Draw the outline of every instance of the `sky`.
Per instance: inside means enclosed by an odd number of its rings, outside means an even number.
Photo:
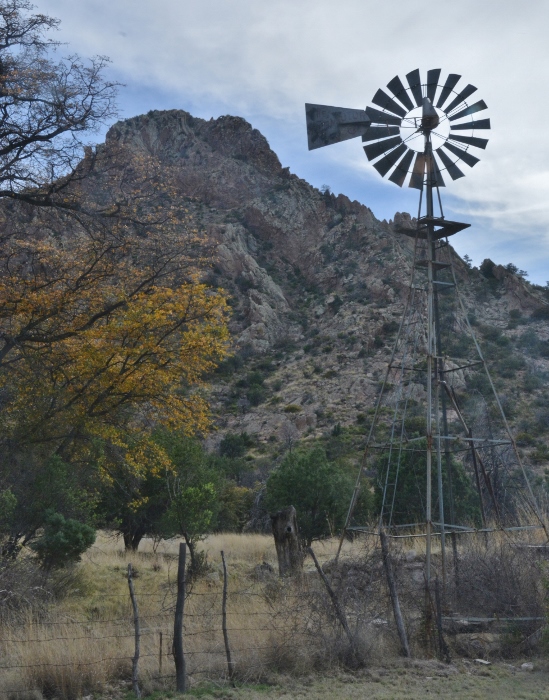
[[[479,89],[473,97],[486,101],[490,110],[478,116],[490,116],[492,130],[482,134],[491,140],[474,169],[464,165],[465,178],[452,182],[441,192],[446,218],[472,223],[471,228],[453,237],[452,243],[461,255],[468,254],[478,266],[486,256],[503,265],[511,262],[529,273],[530,281],[544,285],[549,279],[549,44],[549,2],[545,0],[462,0],[458,2],[414,0],[275,0],[35,0],[36,10],[62,20],[57,38],[65,43],[60,52],[110,56],[108,77],[124,84],[119,97],[120,118],[127,118],[156,109],[182,109],[205,119],[227,114],[242,116],[263,133],[285,167],[317,187],[328,185],[335,194],[342,193],[369,206],[378,218],[391,219],[398,210],[417,214],[418,191],[383,180],[364,155],[360,138],[308,152],[304,110],[304,102],[364,109],[379,87],[383,88],[397,74],[403,77],[413,69],[442,68],[441,78],[456,72]]]

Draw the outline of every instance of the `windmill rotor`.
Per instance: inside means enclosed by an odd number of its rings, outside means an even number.
[[[457,86],[461,79],[459,74],[451,74],[441,83],[441,69],[428,70],[426,82],[422,82],[420,71],[416,69],[406,75],[407,88],[397,75],[386,85],[393,97],[378,89],[371,102],[378,107],[382,107],[382,111],[365,109],[371,118],[370,130],[387,123],[387,118],[398,118],[399,137],[371,139],[367,130],[363,137],[365,154],[382,176],[388,175],[388,179],[398,185],[403,186],[409,174],[408,186],[419,189],[423,188],[423,177],[428,164],[425,155],[426,138],[430,139],[432,147],[432,168],[436,186],[444,187],[443,171],[453,180],[463,177],[464,173],[458,164],[460,160],[471,168],[480,160],[470,149],[485,149],[489,140],[477,136],[475,132],[490,129],[490,119],[478,119],[475,115],[487,109],[485,101],[468,102],[470,98],[478,89],[469,83],[461,89]]]
[[[477,118],[488,107],[483,100],[469,101],[478,89],[469,83],[460,88],[461,74],[450,74],[441,80],[441,69],[429,69],[424,82],[418,68],[405,75],[405,82],[397,75],[386,85],[388,91],[379,88],[372,99],[372,105],[363,110],[358,110],[307,104],[306,108],[308,137],[310,150],[355,137],[361,136],[366,156],[380,174],[401,187],[407,182],[409,187],[422,189],[426,170],[430,170],[436,187],[445,187],[443,173],[455,180],[465,176],[460,164],[472,167],[480,161],[475,153],[486,148],[489,139],[477,135],[491,128],[489,118]],[[426,140],[430,141],[430,155],[426,157]]]

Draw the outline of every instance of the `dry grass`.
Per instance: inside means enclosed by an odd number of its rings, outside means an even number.
[[[0,692],[17,697],[24,691],[35,691],[47,698],[57,696],[70,699],[107,689],[114,683],[129,680],[133,651],[133,628],[126,575],[128,563],[132,563],[142,628],[140,676],[148,689],[173,685],[174,667],[171,650],[178,541],[161,542],[158,547],[146,539],[137,553],[125,552],[121,541],[101,534],[64,585],[64,596],[36,615],[29,608],[24,619],[19,615],[5,622],[0,631]],[[185,628],[185,645],[190,682],[225,675],[226,662],[221,625],[221,603],[222,583],[220,551],[224,550],[229,570],[228,623],[233,656],[241,680],[262,678],[270,669],[286,667],[296,670],[309,668],[311,649],[300,654],[298,641],[303,633],[303,591],[290,583],[282,585],[274,574],[259,582],[254,575],[254,568],[266,562],[276,569],[276,555],[272,538],[261,535],[212,535],[203,543],[211,570],[204,578],[193,583],[186,605]],[[332,556],[335,544],[320,547],[324,559]]]
[[[25,691],[36,697],[74,699],[90,693],[119,693],[128,686],[133,652],[133,630],[126,574],[129,561],[133,566],[142,627],[140,677],[146,692],[173,686],[174,668],[171,647],[178,541],[162,542],[157,548],[152,541],[144,541],[138,553],[126,553],[120,540],[101,535],[74,571],[56,584],[64,595],[37,610],[28,607],[26,614],[7,619],[0,630],[0,693],[21,700]],[[281,582],[275,575],[258,576],[256,568],[266,562],[276,570],[276,556],[272,538],[265,535],[213,535],[203,543],[210,567],[205,577],[193,583],[186,605],[185,646],[190,683],[196,687],[209,678],[222,683],[227,671],[221,626],[221,602],[222,584],[220,551],[224,550],[229,569],[228,630],[239,681],[248,682],[272,678],[273,673],[293,673],[296,678],[350,664],[349,646],[312,564],[307,560],[302,583]],[[462,588],[459,613],[477,612],[473,598],[482,587],[481,610],[490,601],[506,600],[517,612],[539,610],[543,600],[543,565],[530,550],[514,549],[506,536],[497,533],[488,541],[476,535],[463,540],[460,549]],[[370,665],[398,657],[399,649],[376,539],[372,538],[344,544],[342,570],[332,572],[332,584],[341,599],[361,653]],[[414,651],[418,656],[425,652],[421,645],[423,589],[410,568],[422,569],[424,540],[394,540],[392,546],[401,599]],[[315,544],[315,552],[322,563],[334,558],[339,542],[335,540]],[[433,559],[435,568],[440,566],[439,547],[435,547]],[[321,687],[314,697],[323,698]],[[502,598],[501,584],[508,586]]]

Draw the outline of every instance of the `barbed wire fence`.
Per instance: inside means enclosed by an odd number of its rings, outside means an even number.
[[[118,687],[125,691],[131,686],[137,696],[157,690],[185,690],[203,681],[224,685],[260,681],[273,673],[323,671],[335,664],[355,667],[376,657],[399,656],[402,652],[402,638],[396,620],[379,545],[374,544],[357,556],[342,557],[336,567],[330,568],[330,561],[294,579],[280,579],[267,564],[244,573],[236,564],[232,572],[221,552],[219,568],[213,577],[197,583],[185,580],[185,546],[181,546],[177,582],[168,581],[153,592],[141,590],[139,575],[131,566],[127,568],[128,592],[102,595],[102,606],[92,605],[62,619],[20,619],[0,626],[0,696],[15,700],[32,697],[69,699]],[[495,551],[493,562],[484,549],[463,562],[460,596],[474,615],[464,577],[469,571],[471,589],[488,591],[491,585],[486,576],[493,576],[499,591],[507,571],[521,576],[509,584],[509,589],[526,591],[527,582],[533,588],[523,602],[513,595],[513,613],[526,628],[517,645],[545,624],[533,575],[541,568],[534,552],[509,553],[508,569],[501,566],[502,554]],[[409,643],[417,650],[424,633],[424,585],[421,560],[409,561],[397,553],[392,562]],[[479,611],[491,601],[486,597],[479,601]],[[112,615],[99,615],[100,610],[113,610]],[[502,620],[509,614],[501,607]]]
[[[116,609],[114,616],[98,617],[93,606],[84,614],[58,619],[20,620],[0,627],[0,696],[20,699],[32,691],[39,691],[43,697],[71,698],[102,689],[110,684],[131,685],[136,695],[158,689],[184,690],[202,680],[232,684],[262,679],[267,673],[308,666],[325,666],[335,659],[361,654],[348,627],[358,628],[367,611],[354,609],[349,600],[335,607],[316,571],[306,572],[299,580],[281,579],[271,570],[261,565],[247,578],[236,572],[232,575],[221,552],[222,574],[219,579],[187,587],[185,576],[155,592],[140,592],[139,576],[130,565],[127,572],[128,592],[102,595],[102,605]],[[387,615],[376,608],[367,615],[370,622]],[[185,572],[185,546],[181,544],[179,573]],[[349,627],[342,626],[341,614],[349,615]]]

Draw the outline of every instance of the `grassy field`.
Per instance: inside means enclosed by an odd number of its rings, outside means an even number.
[[[0,695],[17,697],[30,690],[70,700],[83,694],[110,692],[131,676],[131,659],[134,647],[132,616],[128,592],[127,565],[132,562],[142,630],[140,672],[145,692],[173,686],[174,665],[171,650],[178,541],[163,542],[156,548],[151,541],[143,541],[139,552],[125,552],[120,540],[102,534],[73,571],[59,574],[46,603],[34,604],[0,623]],[[290,586],[280,588],[275,573],[269,578],[272,584],[258,581],[253,576],[254,567],[265,562],[277,569],[273,538],[261,535],[228,535],[211,536],[202,545],[208,555],[209,573],[192,585],[186,605],[185,642],[191,684],[206,678],[222,678],[226,668],[221,625],[221,567],[220,550],[224,550],[229,572],[228,623],[234,655],[243,680],[260,679],[271,667],[286,664],[284,647],[294,650],[301,607],[298,593]],[[319,545],[319,556],[323,560],[332,557],[336,542]],[[299,657],[300,668],[307,665],[307,654],[296,653],[292,663]]]
[[[210,536],[203,544],[210,564],[206,575],[193,584],[186,606],[185,636],[190,692],[195,697],[258,699],[301,698],[340,700],[359,698],[489,698],[495,694],[498,700],[549,698],[549,665],[534,659],[534,672],[521,671],[520,664],[533,659],[518,652],[504,664],[496,652],[491,666],[483,666],[452,651],[452,663],[400,660],[384,576],[374,566],[367,588],[361,589],[361,575],[356,581],[358,594],[347,599],[347,613],[353,629],[361,630],[360,645],[367,667],[354,673],[344,673],[347,642],[310,560],[306,560],[304,580],[298,585],[278,580],[275,573],[260,581],[253,572],[266,561],[276,571],[276,555],[272,536],[230,534]],[[121,541],[102,535],[70,574],[58,582],[59,594],[40,607],[30,609],[0,625],[0,696],[15,700],[50,698],[73,700],[83,697],[128,699],[133,651],[133,629],[126,574],[129,561],[136,571],[135,585],[142,625],[140,677],[143,694],[161,698],[172,696],[167,690],[175,686],[171,642],[178,542],[143,542],[138,553],[124,551]],[[226,665],[221,628],[221,549],[225,552],[229,573],[229,633],[240,686],[234,689],[226,685]],[[321,563],[333,558],[338,542],[327,541],[314,546]],[[344,557],[368,555],[357,542],[345,544]],[[425,652],[415,642],[414,657],[419,658]]]

